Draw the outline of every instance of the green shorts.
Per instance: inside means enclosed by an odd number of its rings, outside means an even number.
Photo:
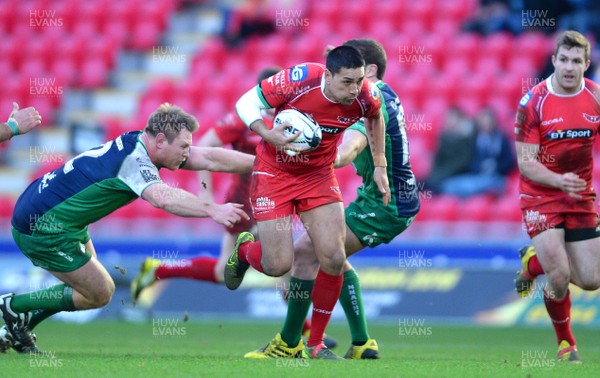
[[[384,208],[381,203],[374,201],[363,196],[359,196],[355,201],[351,202],[345,210],[345,220],[348,227],[358,238],[364,246],[370,247],[374,247],[380,244],[386,244],[390,242],[397,236],[407,229],[416,216],[407,217],[399,217],[391,213]]]
[[[25,256],[31,260],[34,265],[49,271],[64,272],[71,272],[85,265],[92,257],[91,253],[83,246],[91,239],[87,228],[80,231],[68,233],[45,235],[30,235],[24,234],[12,228],[12,235],[17,245]]]

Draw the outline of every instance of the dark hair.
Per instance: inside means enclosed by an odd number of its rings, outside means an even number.
[[[170,145],[184,127],[192,133],[198,130],[199,124],[195,117],[187,113],[179,107],[168,103],[162,103],[149,117],[144,131],[156,138],[159,133],[163,133],[166,137]]]
[[[352,39],[354,40],[349,40],[343,43],[343,46],[348,46],[356,48],[361,53],[366,65],[375,64],[377,67],[377,79],[382,80],[386,71],[387,61],[387,55],[382,45],[378,42],[372,39]]]
[[[326,59],[326,67],[331,73],[333,75],[340,72],[342,68],[347,68],[351,69],[363,67],[365,66],[365,62],[360,52],[356,48],[349,46],[338,46],[329,52]]]
[[[282,70],[284,69],[278,66],[273,66],[264,69],[259,73],[258,78],[258,84],[260,84],[263,80],[268,78],[276,74]]]
[[[560,34],[557,40],[554,53],[554,56],[556,56],[560,47],[564,46],[568,49],[575,47],[584,48],[584,58],[585,62],[589,61],[590,57],[590,52],[591,48],[590,43],[587,38],[580,33],[576,31],[572,30],[567,30]]]

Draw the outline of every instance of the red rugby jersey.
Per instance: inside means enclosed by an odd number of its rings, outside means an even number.
[[[322,141],[317,149],[291,157],[263,140],[257,148],[257,157],[278,168],[290,172],[307,172],[317,168],[330,165],[334,162],[337,152],[337,143],[343,131],[363,117],[370,117],[376,115],[381,106],[381,97],[379,89],[366,78],[363,82],[361,91],[353,104],[347,106],[330,101],[323,93],[325,82],[324,74],[326,66],[315,63],[304,63],[284,70],[260,83],[257,89],[261,98],[267,105],[280,111],[291,108],[301,111],[309,115],[322,127]]]
[[[600,124],[600,87],[590,79],[585,79],[581,89],[576,94],[568,95],[557,94],[552,87],[551,76],[534,87],[521,99],[516,116],[515,127],[516,141],[540,145],[538,161],[552,171],[560,174],[570,172],[576,173],[588,183],[586,191],[581,195],[594,194],[592,185],[593,159],[592,153],[593,146]],[[532,181],[521,175],[520,184],[520,193],[532,196],[549,196],[565,194],[559,189],[546,186]]]

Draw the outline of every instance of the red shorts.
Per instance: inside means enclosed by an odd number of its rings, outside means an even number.
[[[226,231],[231,234],[235,234],[246,231],[250,231],[252,227],[256,224],[256,220],[254,219],[250,202],[250,188],[251,174],[238,175],[234,176],[225,197],[225,203],[229,202],[243,204],[244,206],[243,210],[249,215],[250,219],[248,220],[242,219],[231,228],[226,228]]]
[[[338,183],[332,166],[322,168],[302,174],[286,172],[273,167],[257,159],[254,166],[250,192],[252,208],[257,221],[271,220],[310,210],[317,207],[331,203],[342,202],[342,198]]]
[[[549,229],[560,228],[565,228],[565,241],[576,241],[569,238],[567,234],[571,231],[578,235],[578,230],[583,231],[587,234],[597,234],[595,230],[599,223],[598,216],[594,206],[595,196],[590,196],[581,200],[562,197],[547,197],[541,198],[521,197],[520,201],[524,223],[528,234],[532,238]]]

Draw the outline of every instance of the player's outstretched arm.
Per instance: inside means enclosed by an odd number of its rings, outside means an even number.
[[[367,131],[367,136],[375,167],[373,177],[375,183],[382,194],[384,207],[391,201],[391,192],[389,187],[389,183],[387,175],[387,161],[385,155],[385,125],[382,113],[379,111],[374,117],[365,118],[365,127]]]
[[[179,188],[174,188],[162,182],[151,185],[144,190],[141,197],[155,207],[160,208],[174,215],[185,217],[199,217],[197,218],[211,217],[214,221],[227,227],[231,227],[242,219],[249,219],[248,215],[242,210],[243,205],[230,203],[224,204],[219,204],[209,203],[202,201],[196,196],[186,191]]]
[[[576,174],[571,172],[560,174],[552,171],[545,166],[539,161],[538,156],[540,145],[534,144],[519,142],[515,142],[518,167],[521,174],[531,180],[544,185],[561,189],[570,196],[579,199],[582,197],[577,193],[586,190],[586,181],[580,178]]]
[[[253,155],[218,147],[191,147],[189,158],[183,168],[187,170],[205,170],[213,172],[240,173],[247,173],[251,172],[255,157]]]
[[[357,130],[347,129],[344,133],[342,143],[337,147],[338,154],[334,163],[334,168],[338,168],[343,167],[351,163],[362,150],[367,147],[368,141],[364,134]]]
[[[200,199],[206,202],[214,202],[213,192],[212,173],[206,170],[199,170],[198,173],[199,179],[201,184],[199,193],[198,194]],[[197,144],[197,146],[202,147],[222,147],[223,143],[217,134],[214,128],[211,128],[204,134]]]
[[[41,124],[41,115],[32,107],[19,110],[19,105],[15,102],[13,104],[13,109],[9,116],[9,118],[6,123],[0,124],[0,142],[3,142],[11,138],[16,135],[25,134],[40,124]]]

